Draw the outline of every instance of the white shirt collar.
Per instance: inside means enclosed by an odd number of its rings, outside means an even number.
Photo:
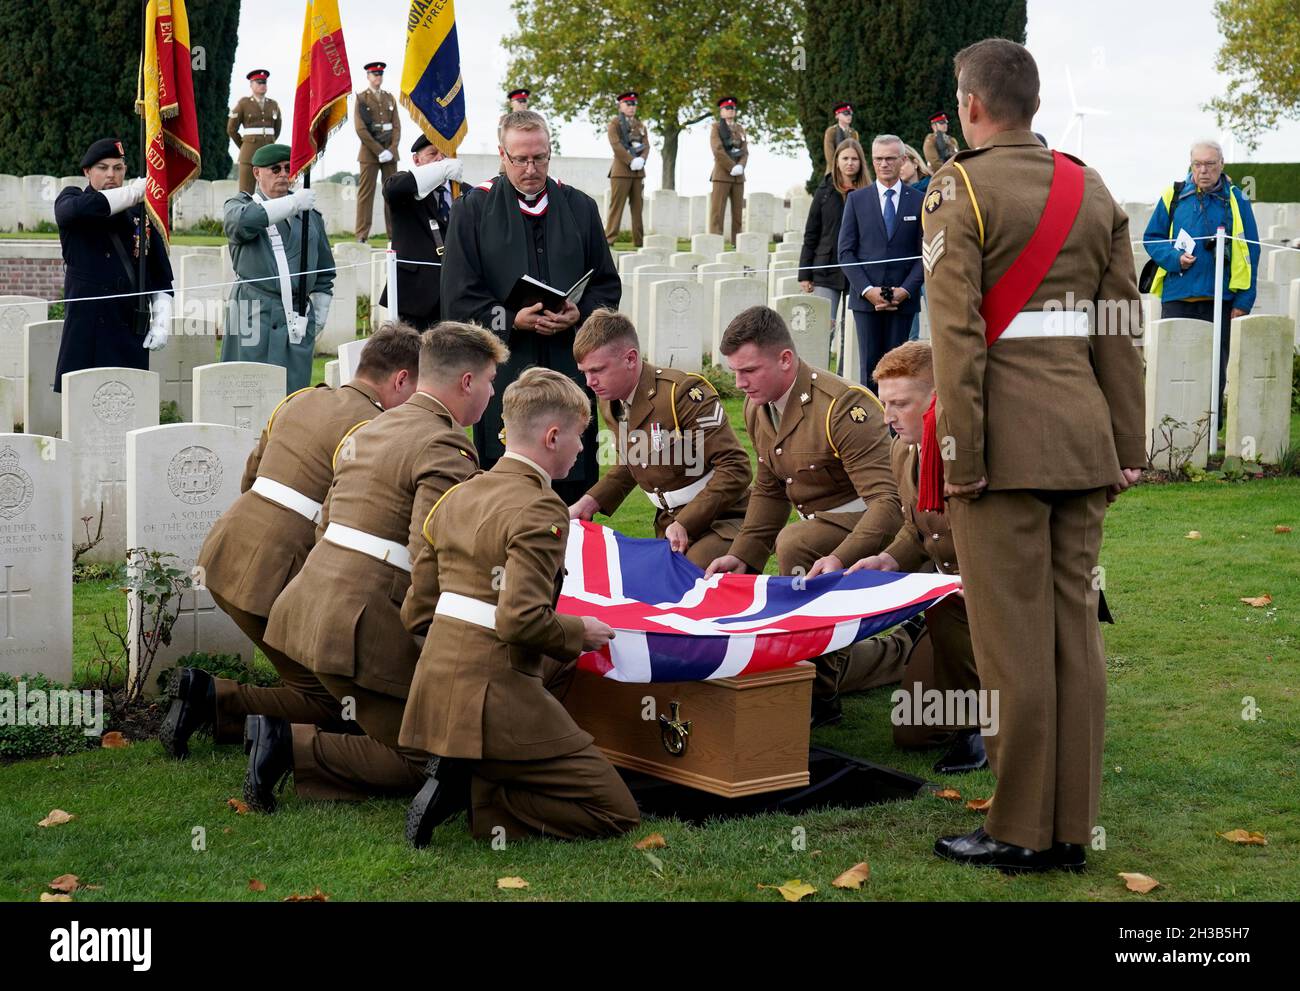
[[[550,475],[537,463],[533,460],[515,451],[507,450],[503,455],[504,458],[510,458],[524,463],[540,474],[547,486],[551,484],[552,480]]]

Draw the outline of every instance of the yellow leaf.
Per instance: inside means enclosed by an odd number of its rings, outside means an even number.
[[[286,902],[323,902],[329,900],[329,896],[323,893],[319,887],[317,886],[312,894],[308,895],[303,895],[295,893],[283,899]]]
[[[1217,834],[1230,842],[1238,844],[1266,846],[1268,841],[1262,833],[1252,832],[1239,828],[1230,831]]]
[[[497,880],[497,885],[498,889],[524,889],[529,887],[529,883],[521,877],[513,876],[515,877],[502,877]]]
[[[70,874],[65,874],[54,879],[48,883],[48,887],[59,892],[70,893],[76,891],[80,885],[78,876]]]
[[[952,788],[946,788],[933,794],[937,798],[953,801],[961,801],[961,796],[960,792]]]
[[[245,802],[240,799],[231,797],[227,802],[228,807],[232,808],[238,815],[246,815],[249,811],[249,807]]]
[[[68,894],[54,894],[47,892],[42,892],[38,901],[43,902],[72,902],[73,898]]]
[[[1159,882],[1149,876],[1139,873],[1129,873],[1121,872],[1117,875],[1125,880],[1126,887],[1130,891],[1145,894],[1159,886]]]
[[[130,746],[129,742],[123,736],[121,732],[117,731],[112,731],[103,735],[101,739],[101,746],[104,748],[117,749],[126,748]]]
[[[248,884],[248,890],[251,892],[264,892],[267,890],[265,884],[256,878],[252,878]]]
[[[53,809],[46,818],[37,823],[39,827],[49,827],[64,824],[76,818],[76,816],[60,809]]]
[[[781,885],[758,885],[758,889],[771,889],[778,890],[786,901],[797,902],[810,895],[815,893],[817,889],[811,885],[799,879],[789,880]]]
[[[1187,539],[1201,539],[1202,535],[1200,531],[1192,530],[1185,535]]]
[[[1254,608],[1262,608],[1271,604],[1273,600],[1270,594],[1266,593],[1257,597],[1242,597],[1240,601]]]
[[[659,833],[652,833],[634,844],[635,849],[643,851],[646,850],[666,848],[667,844],[665,838]]]
[[[992,795],[991,797],[972,799],[966,803],[966,808],[970,810],[982,813],[987,813],[991,806],[993,799]]]
[[[870,878],[870,868],[868,862],[860,862],[847,870],[834,879],[832,883],[833,887],[845,889],[860,889],[863,883]]]
[[[1283,534],[1292,532],[1292,528],[1290,526],[1282,525],[1277,525],[1274,530],[1275,534]]]

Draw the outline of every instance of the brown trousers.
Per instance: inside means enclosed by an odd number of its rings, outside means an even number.
[[[715,519],[709,530],[701,534],[691,542],[686,551],[687,558],[698,567],[705,569],[716,558],[728,554],[732,543],[740,531],[744,516]],[[656,537],[663,539],[667,528],[675,519],[669,511],[659,510],[655,518],[655,529]]]
[[[926,628],[915,644],[900,675],[901,687],[909,693],[926,691],[979,691],[980,682],[976,671],[964,601],[957,596],[950,596],[926,611]],[[920,748],[939,745],[947,741],[954,730],[966,728],[966,725],[919,725],[895,724],[892,729],[895,745],[902,748]]]
[[[245,717],[249,714],[259,714],[286,719],[293,723],[314,724],[335,732],[355,732],[354,726],[342,720],[340,704],[328,691],[313,672],[265,644],[266,618],[238,609],[212,591],[213,600],[263,652],[279,673],[283,685],[276,688],[242,684],[228,679],[216,679],[216,717],[213,734],[215,744],[237,743],[242,740]]]
[[[999,694],[999,731],[984,740],[999,784],[984,829],[996,839],[1037,850],[1049,848],[1054,841],[1089,844],[1099,805],[1105,705],[1105,654],[1097,616],[1099,591],[1094,584],[1106,504],[1104,489],[1080,492],[992,491],[973,501],[954,499],[948,503],[962,573],[975,658],[982,689]]]
[[[385,182],[397,171],[397,159],[383,164],[367,162],[359,162],[359,180],[357,192],[357,208],[354,237],[358,240],[363,240],[369,237],[372,224],[373,208],[377,176],[381,175]],[[386,230],[391,237],[391,213],[385,200]]]
[[[251,161],[247,162],[241,161],[238,164],[239,188],[240,192],[252,194],[255,187],[255,182],[253,174]]]
[[[642,247],[643,239],[643,194],[644,178],[611,177],[610,202],[605,229],[605,238],[611,246],[615,241],[620,229],[625,204],[630,208],[631,229],[634,247]]]
[[[731,243],[735,243],[736,237],[742,230],[744,198],[744,182],[723,182],[714,180],[712,184],[709,213],[709,232],[713,234],[723,234],[723,226],[726,205],[729,199],[731,206]]]

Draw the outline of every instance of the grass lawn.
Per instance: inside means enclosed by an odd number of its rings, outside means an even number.
[[[817,887],[816,900],[907,899],[1034,900],[1140,899],[1167,900],[1300,899],[1300,816],[1296,815],[1300,736],[1296,705],[1300,684],[1300,558],[1296,532],[1277,534],[1275,525],[1300,526],[1300,479],[1138,487],[1111,511],[1102,559],[1116,626],[1106,628],[1109,704],[1102,811],[1106,849],[1092,851],[1087,874],[1013,878],[947,864],[930,853],[935,836],[972,830],[981,818],[958,803],[927,797],[861,809],[733,820],[694,827],[672,820],[647,820],[631,838],[578,844],[526,840],[497,851],[470,839],[461,817],[438,829],[429,850],[413,851],[401,838],[405,803],[394,799],[330,805],[299,801],[289,786],[276,816],[238,816],[225,803],[240,794],[245,761],[239,747],[215,749],[205,737],[195,741],[191,761],[177,766],[152,742],[0,767],[0,899],[36,900],[48,880],[68,872],[103,889],[77,892],[78,901],[139,899],[274,900],[320,888],[336,900],[465,899],[532,900],[774,900],[778,894],[755,887],[800,878]],[[814,733],[814,742],[876,760],[959,789],[964,799],[990,796],[995,783],[988,772],[940,780],[929,772],[936,752],[898,752],[891,745],[889,688],[847,699],[843,724]],[[75,586],[75,658],[79,673],[91,659],[98,615],[121,597],[106,581]],[[633,495],[612,522],[633,535],[650,535],[650,503]],[[860,892],[833,889],[831,879],[863,859],[871,864],[871,879]],[[1116,876],[1118,871],[1141,871],[1162,883],[1151,895],[1131,895]],[[1215,835],[1238,827],[1263,833],[1269,846],[1235,846]],[[631,844],[654,831],[668,840],[654,862]],[[35,824],[55,807],[77,815],[70,824],[44,830]],[[497,891],[496,879],[517,874],[530,882],[525,891]],[[1270,608],[1250,608],[1238,599],[1267,593],[1276,600]],[[1252,721],[1241,718],[1248,696],[1259,711]],[[251,877],[267,885],[264,894],[247,890]],[[739,424],[738,400],[728,410]]]

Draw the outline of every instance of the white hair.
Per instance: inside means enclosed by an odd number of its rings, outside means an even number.
[[[1217,154],[1220,161],[1224,161],[1224,152],[1222,146],[1218,141],[1208,138],[1195,141],[1191,146],[1189,154],[1194,157],[1197,149],[1205,147],[1213,149]]]
[[[872,145],[883,143],[896,143],[905,152],[906,147],[905,143],[899,136],[891,134],[880,134],[872,139]]]

